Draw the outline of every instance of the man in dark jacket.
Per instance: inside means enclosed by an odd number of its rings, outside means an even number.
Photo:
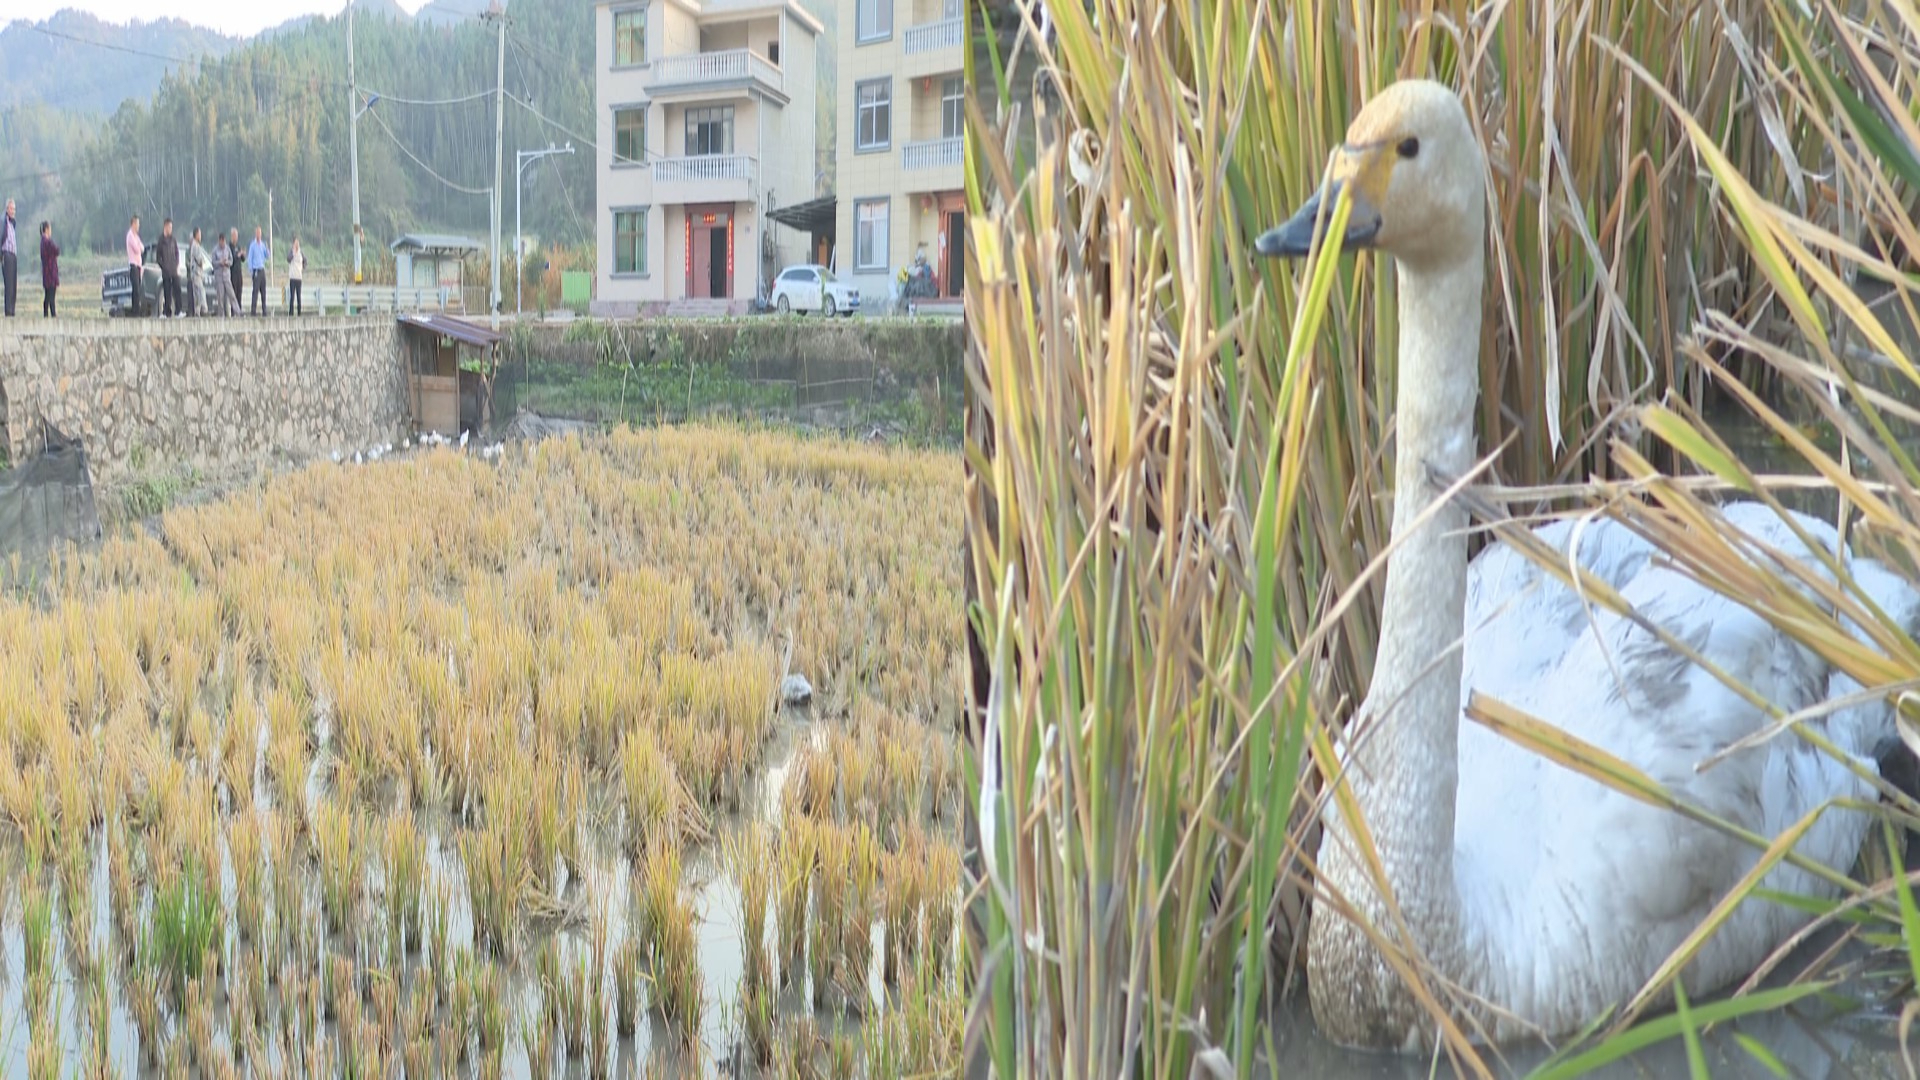
[[[58,260],[61,248],[52,240],[50,222],[43,221],[40,227],[40,250],[44,294],[43,307],[43,317],[56,318],[55,296],[59,283]]]
[[[240,245],[240,232],[236,225],[230,229],[229,244],[232,260],[229,272],[235,298],[235,315],[240,314],[239,305],[239,298],[244,295],[244,277],[246,266],[243,250]]]
[[[173,235],[172,222],[170,218],[163,220],[161,237],[155,248],[156,259],[162,278],[163,317],[172,318],[185,314],[180,302],[179,247]]]

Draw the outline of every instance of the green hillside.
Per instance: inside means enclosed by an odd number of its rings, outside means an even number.
[[[134,212],[151,224],[168,215],[182,223],[251,226],[266,222],[271,191],[276,237],[297,233],[317,253],[344,251],[351,237],[345,16],[313,19],[267,34],[195,69],[166,75],[149,103],[124,103],[64,161],[59,174],[68,235],[97,250],[112,249]],[[482,237],[488,225],[489,199],[457,188],[484,189],[492,183],[496,36],[477,19],[444,26],[415,21],[387,5],[383,15],[366,6],[355,21],[358,80],[364,91],[382,95],[360,123],[362,221],[375,249],[402,230],[455,230]],[[507,104],[503,218],[511,229],[513,150],[575,140],[580,152],[529,167],[523,196],[526,231],[568,244],[591,238],[593,197],[592,155],[581,139],[603,139],[592,110],[592,7],[577,0],[513,0],[506,70]]]

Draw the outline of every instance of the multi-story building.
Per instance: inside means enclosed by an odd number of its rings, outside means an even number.
[[[959,297],[964,279],[964,60],[966,44],[962,0],[840,0],[837,59],[838,71],[836,272],[858,285],[864,298],[889,296],[899,270],[923,252],[931,264],[941,296]]]
[[[792,202],[815,194],[817,53],[823,25],[793,0],[596,0],[596,103],[599,114],[596,313],[617,315],[660,310],[677,301],[711,300],[713,308],[742,312],[784,263],[807,260],[807,236],[776,226],[764,213],[775,192]]]

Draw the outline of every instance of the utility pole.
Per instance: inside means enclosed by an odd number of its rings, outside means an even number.
[[[545,150],[517,151],[516,162],[516,227],[515,231],[516,281],[516,318],[522,313],[522,291],[524,275],[522,263],[521,216],[521,177],[527,163],[550,155],[574,153],[573,147],[570,141],[564,148],[556,147],[551,144]]]
[[[501,184],[503,165],[504,135],[504,65],[507,19],[505,11],[499,0],[494,0],[483,17],[496,24],[498,33],[498,48],[496,104],[496,156],[495,179],[492,194],[492,238],[489,315],[491,329],[498,330],[501,299],[499,280],[501,234]]]
[[[360,109],[355,73],[354,50],[354,3],[350,0],[347,7],[347,53],[350,106],[350,159],[352,198],[353,250],[353,284],[362,283],[362,238],[357,145],[357,125]]]

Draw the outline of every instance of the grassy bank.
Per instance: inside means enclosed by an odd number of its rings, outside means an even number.
[[[878,429],[889,439],[923,445],[958,445],[963,327],[951,321],[890,319],[837,322],[791,318],[758,317],[747,319],[603,321],[581,320],[565,327],[529,326],[513,330],[496,387],[495,416],[510,417],[517,407],[548,415],[612,423],[644,424],[723,415],[827,428],[863,437]]]

